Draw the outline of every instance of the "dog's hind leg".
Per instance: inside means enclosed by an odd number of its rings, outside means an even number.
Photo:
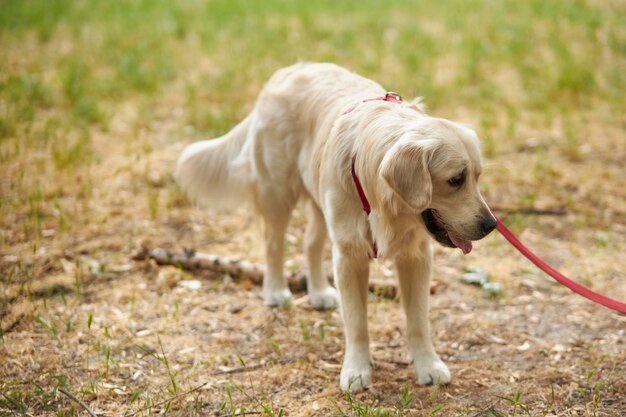
[[[403,306],[406,314],[408,338],[411,358],[420,384],[444,385],[450,382],[450,373],[447,367],[440,359],[435,351],[431,340],[428,313],[428,302],[430,290],[430,273],[432,256],[429,242],[425,241],[421,243],[421,249],[419,255],[396,259],[396,264]]]
[[[307,287],[310,303],[315,309],[324,309],[333,308],[338,305],[338,295],[336,290],[329,283],[323,273],[322,266],[322,257],[324,244],[327,236],[327,231],[325,222],[322,211],[317,204],[308,198],[307,207],[308,221],[305,239],[305,250],[309,272],[307,276]]]
[[[284,255],[284,246],[285,234],[295,202],[275,190],[266,189],[256,197],[256,208],[264,221],[264,231],[266,266],[263,281],[262,293],[265,304],[272,306],[289,306],[292,300],[292,295],[288,286],[287,280],[283,273]]]

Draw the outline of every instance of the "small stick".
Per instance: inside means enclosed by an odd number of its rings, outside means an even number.
[[[175,400],[183,396],[185,396],[198,390],[210,383],[207,381],[187,391],[177,394],[150,406],[140,409],[130,414],[124,414],[124,417],[131,417],[148,410],[155,408],[159,406]]]
[[[224,374],[232,374],[246,372],[251,371],[265,367],[265,364],[256,364],[258,365],[246,366],[238,367],[215,371],[213,374],[215,375]]]
[[[234,278],[246,278],[256,285],[262,285],[264,266],[237,259],[197,252],[193,250],[186,250],[182,253],[169,251],[163,248],[157,248],[150,250],[144,249],[134,256],[134,260],[153,259],[160,265],[175,265],[189,270],[200,269],[206,269],[228,274]],[[370,278],[369,285],[369,291],[383,298],[394,299],[398,296],[398,287],[394,284]],[[306,275],[301,272],[294,272],[286,275],[290,289],[295,293],[306,291]],[[328,278],[331,283],[333,278]]]
[[[58,388],[58,390],[69,398],[77,403],[85,410],[86,410],[91,417],[97,417],[97,415],[81,400],[75,396],[64,389],[62,388]]]
[[[513,207],[499,206],[491,206],[492,211],[501,212],[509,214],[514,214],[518,213],[521,214],[536,215],[563,216],[567,214],[567,211],[563,209],[541,209],[522,207]]]
[[[276,363],[270,364],[262,364],[248,365],[220,370],[213,372],[213,375],[227,374],[231,374],[247,372],[259,369],[264,368],[271,365],[284,365],[293,362],[292,360],[288,359],[282,359]]]
[[[494,402],[486,408],[483,409],[475,414],[474,414],[470,417],[479,417],[485,415],[486,413],[491,411],[493,413],[494,410],[495,412],[494,406],[501,400],[497,400]]]

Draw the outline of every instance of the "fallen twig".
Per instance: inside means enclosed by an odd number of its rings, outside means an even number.
[[[130,414],[124,414],[124,417],[131,417],[148,410],[155,408],[172,401],[176,400],[193,392],[197,391],[208,384],[209,382],[207,381],[193,388],[181,393],[177,394],[150,406],[137,410]]]
[[[262,363],[253,365],[246,365],[238,367],[231,368],[219,369],[212,374],[214,375],[231,374],[248,372],[273,365],[286,365],[294,361],[290,359],[283,359],[275,363],[266,364]]]
[[[175,265],[189,270],[206,269],[227,274],[236,279],[246,278],[256,285],[261,285],[263,277],[264,266],[233,258],[224,257],[187,250],[183,252],[174,252],[161,248],[150,249],[144,249],[132,258],[136,260],[147,259],[153,259],[160,265]],[[369,291],[383,298],[394,299],[398,296],[398,289],[395,284],[383,282],[375,279],[369,279]],[[294,272],[286,276],[291,291],[295,293],[306,291],[306,275],[301,272]],[[331,283],[333,278],[328,278]]]
[[[563,216],[567,214],[567,211],[563,209],[542,209],[523,207],[514,207],[500,206],[496,205],[491,207],[491,209],[496,212],[500,212],[508,214],[517,214],[538,215]]]
[[[226,374],[230,374],[241,373],[251,371],[262,368],[266,366],[265,364],[255,364],[257,365],[245,366],[237,367],[233,368],[223,369],[218,370],[213,373],[215,375]]]
[[[479,411],[471,416],[472,417],[479,417],[487,415],[488,412],[492,415],[498,415],[494,407],[501,400],[499,399],[497,400],[487,407]]]
[[[81,400],[75,396],[64,389],[62,388],[58,388],[58,391],[65,395],[73,401],[77,403],[85,410],[89,413],[89,415],[93,417],[97,417],[97,415]]]

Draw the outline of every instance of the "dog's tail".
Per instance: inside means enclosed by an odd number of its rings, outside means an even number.
[[[177,181],[193,202],[212,209],[228,209],[233,208],[246,201],[252,196],[251,166],[246,145],[252,117],[249,116],[222,137],[193,143],[185,148],[178,160],[176,170]]]

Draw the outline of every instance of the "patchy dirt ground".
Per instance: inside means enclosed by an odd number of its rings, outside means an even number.
[[[129,149],[109,149],[93,177],[107,179],[95,184],[90,206],[94,221],[86,224],[83,233],[57,240],[52,232],[33,254],[25,243],[3,254],[1,266],[6,275],[27,267],[35,281],[17,281],[3,288],[6,303],[2,310],[1,377],[5,409],[11,402],[28,404],[34,415],[52,415],[57,412],[85,414],[79,405],[57,389],[61,388],[80,397],[98,415],[158,414],[231,415],[241,412],[300,416],[367,415],[573,415],[619,416],[626,407],[625,347],[626,318],[575,296],[543,275],[495,234],[478,243],[470,256],[442,248],[436,250],[435,284],[431,312],[434,345],[453,373],[453,382],[444,388],[418,387],[407,357],[403,314],[398,301],[371,297],[369,311],[372,352],[376,364],[373,384],[366,392],[347,397],[337,389],[343,346],[340,314],[310,310],[302,293],[290,309],[271,309],[262,304],[258,287],[206,271],[188,272],[147,261],[132,261],[132,254],[143,245],[178,250],[186,248],[262,262],[258,223],[243,209],[229,215],[208,215],[188,204],[171,183],[171,164],[183,145],[166,140],[166,131],[155,125],[153,132],[145,132],[156,150],[137,162]],[[624,282],[624,226],[597,220],[611,241],[591,227],[577,228],[585,215],[568,210],[564,217],[503,215],[527,243],[559,269],[599,291],[622,300],[626,298]],[[478,267],[505,288],[498,299],[459,281],[465,268]],[[299,270],[304,263],[300,250],[305,217],[297,210],[288,234],[287,268]],[[487,161],[487,199],[507,205],[507,180],[495,176],[505,158]],[[373,261],[372,276],[393,281],[388,264]],[[137,193],[157,192],[159,209],[155,214],[150,202]],[[521,153],[511,171],[522,168],[533,155]],[[179,286],[180,281],[198,279],[202,286],[195,290]],[[100,145],[107,148],[107,135],[102,135]]]

